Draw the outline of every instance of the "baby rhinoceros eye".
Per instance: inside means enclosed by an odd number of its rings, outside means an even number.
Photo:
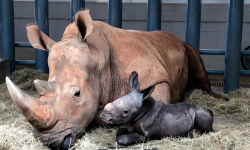
[[[124,110],[123,113],[125,115],[127,115],[128,114],[128,110]]]

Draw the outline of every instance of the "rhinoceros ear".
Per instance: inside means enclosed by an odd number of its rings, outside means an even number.
[[[83,40],[85,40],[89,34],[93,31],[93,26],[92,19],[89,13],[89,10],[82,10],[84,11],[79,11],[75,16],[75,23],[79,30]]]
[[[33,47],[39,49],[49,51],[53,46],[56,42],[55,42],[51,39],[45,34],[39,30],[39,28],[35,25],[27,25],[26,27],[27,31],[27,35],[30,42]]]
[[[149,87],[148,88],[143,91],[142,90],[143,96],[143,101],[150,97],[155,87],[154,85]]]
[[[131,74],[130,79],[130,86],[132,90],[136,90],[138,93],[140,91],[140,87],[138,77],[138,73],[135,71],[134,70]]]

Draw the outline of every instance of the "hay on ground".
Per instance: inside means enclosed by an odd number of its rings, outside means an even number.
[[[78,140],[75,146],[76,150],[107,149],[169,149],[173,150],[177,149],[194,150],[207,150],[205,149],[216,150],[220,149],[223,150],[231,149],[240,150],[249,149],[250,145],[249,143],[250,139],[250,118],[249,114],[250,100],[250,96],[249,92],[236,91],[230,94],[229,93],[230,101],[226,102],[222,100],[216,99],[208,95],[204,95],[200,90],[196,90],[191,93],[185,95],[185,101],[188,103],[195,104],[205,109],[209,109],[213,111],[216,117],[220,117],[228,119],[241,120],[242,124],[214,124],[215,133],[208,134],[200,136],[194,136],[194,138],[165,138],[161,140],[154,140],[146,143],[124,147],[117,145],[115,139],[116,129],[102,128],[97,128],[87,132],[85,136]],[[14,150],[18,149],[37,150],[39,149],[44,150],[49,149],[33,137],[33,127],[27,122],[23,116],[15,106],[11,100],[5,84],[1,84],[0,87],[0,149],[9,149]],[[33,79],[40,79],[47,80],[48,76],[43,74],[39,71],[28,69],[17,71],[11,75],[11,80],[27,93],[33,96],[38,96],[33,85]]]
[[[221,99],[217,99],[209,95],[205,95],[201,90],[195,90],[191,93],[186,94],[185,100],[184,101],[188,103],[197,105],[201,107],[206,110],[208,109],[213,111],[214,115],[217,116],[230,119],[234,119],[244,121],[250,121],[250,95],[250,91],[248,92],[236,91],[229,94],[229,101],[225,101]]]

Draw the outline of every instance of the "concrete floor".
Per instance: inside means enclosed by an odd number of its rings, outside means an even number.
[[[35,66],[27,65],[16,65],[15,68],[16,66],[16,70],[20,70],[26,68],[35,69]]]
[[[211,82],[218,82],[223,83],[224,77],[223,75],[208,75]],[[240,76],[240,83],[250,83],[250,76]]]
[[[223,83],[224,77],[223,75],[208,75],[210,80],[210,82],[214,82]],[[240,76],[240,84],[250,84],[250,76]],[[223,93],[223,87],[211,86],[212,90],[219,93]],[[238,89],[243,90],[250,91],[250,88],[240,88]]]
[[[214,124],[227,124],[240,125],[245,122],[243,121],[235,120],[223,118],[219,118],[215,116],[214,119]]]

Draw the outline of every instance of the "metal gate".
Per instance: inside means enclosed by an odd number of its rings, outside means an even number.
[[[200,39],[201,3],[202,5],[202,0],[187,0],[186,5],[186,13],[185,42],[191,45],[198,50],[200,54],[207,55],[225,55],[225,70],[206,70],[208,74],[213,74],[224,75],[224,87],[223,92],[228,93],[239,88],[239,75],[250,75],[250,70],[240,70],[240,56],[245,55],[250,56],[250,51],[241,51],[242,32],[243,20],[244,4],[244,0],[228,0],[228,10],[227,31],[226,50],[199,49]],[[36,69],[41,69],[44,73],[48,73],[48,63],[47,65],[48,52],[36,49],[36,61],[20,60],[15,60],[15,47],[32,47],[28,42],[14,42],[14,15],[13,0],[0,0],[1,14],[1,27],[2,25],[1,34],[1,54],[2,58],[9,59],[11,63],[10,68],[11,72],[15,71],[15,64],[28,65],[36,65]],[[162,0],[148,0],[147,5],[147,31],[161,30],[161,12]],[[35,8],[35,22],[41,31],[48,35],[49,33],[48,4],[49,4],[48,0],[34,0]],[[108,0],[108,23],[113,26],[120,28],[122,28],[122,0]],[[71,0],[71,22],[73,21],[73,17],[76,12],[85,7],[85,0]]]

